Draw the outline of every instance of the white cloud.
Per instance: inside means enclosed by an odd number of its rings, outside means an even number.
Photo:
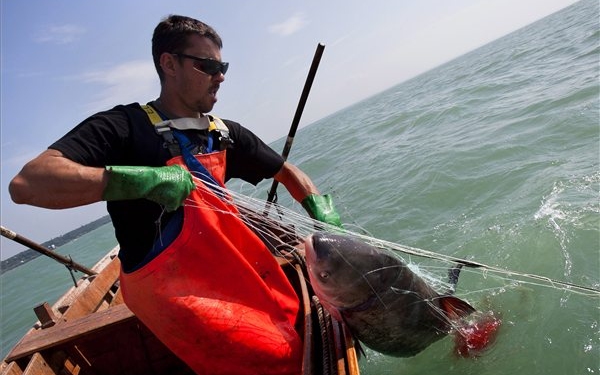
[[[288,36],[298,31],[304,27],[307,23],[304,13],[296,13],[291,17],[284,21],[280,23],[269,26],[269,32],[283,36]]]
[[[66,44],[74,42],[80,39],[81,35],[87,31],[84,28],[79,26],[70,24],[65,25],[57,26],[52,26],[41,32],[36,39],[37,42],[43,43],[62,44]]]
[[[102,86],[94,99],[90,104],[88,110],[92,112],[108,109],[119,103],[124,104],[132,102],[143,102],[151,100],[158,97],[160,88],[159,79],[152,61],[140,60],[136,60],[123,63],[105,70],[89,72],[75,78],[85,83],[93,83]]]

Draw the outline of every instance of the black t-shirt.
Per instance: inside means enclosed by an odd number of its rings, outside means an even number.
[[[85,166],[102,167],[109,165],[128,165],[163,166],[172,157],[162,136],[157,134],[146,113],[136,102],[126,106],[118,106],[108,111],[96,114],[85,120],[48,148],[62,152],[68,158]],[[164,213],[160,205],[145,199],[116,201],[107,202],[107,208],[112,220],[120,247],[119,256],[125,268],[130,269],[141,261],[151,249],[161,230],[167,224],[173,213]],[[226,181],[232,178],[240,178],[255,185],[263,179],[273,177],[283,165],[283,158],[250,131],[234,121],[223,120],[229,130],[229,136],[234,143],[227,148],[226,161]],[[185,133],[192,142],[202,145],[206,142],[207,132],[191,130]]]

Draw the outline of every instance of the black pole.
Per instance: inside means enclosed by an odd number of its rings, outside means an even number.
[[[2,226],[0,226],[1,235],[18,243],[28,247],[42,254],[51,258],[64,265],[68,268],[77,270],[88,275],[96,275],[96,272],[86,267],[75,262],[71,259],[50,250],[20,235],[15,232],[8,229]]]
[[[287,160],[300,120],[313,82],[325,47],[325,44],[319,43],[316,49],[310,69],[301,95],[285,144],[282,154],[284,160]],[[268,194],[267,202],[270,203],[274,202],[275,197],[278,184],[278,181],[274,180],[273,181],[271,188]]]

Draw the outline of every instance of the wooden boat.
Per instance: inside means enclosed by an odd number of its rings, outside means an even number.
[[[73,375],[82,374],[110,375],[167,374],[173,375],[194,373],[153,335],[124,304],[119,287],[119,272],[120,264],[115,247],[93,269],[98,274],[84,277],[52,306],[46,303],[34,308],[39,321],[15,346],[0,365],[0,375]],[[302,301],[300,320],[304,328],[304,360],[301,375],[340,374],[359,375],[357,357],[353,341],[344,325],[329,316],[321,307],[306,281],[301,259],[294,261],[289,258],[277,258]]]

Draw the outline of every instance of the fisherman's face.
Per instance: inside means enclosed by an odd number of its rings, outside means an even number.
[[[215,72],[210,69],[221,66],[217,62],[221,62],[221,55],[219,47],[209,39],[201,36],[193,35],[188,38],[189,45],[184,51],[180,51],[180,55],[175,57],[174,81],[176,94],[179,102],[191,114],[195,112],[205,113],[210,112],[217,101],[217,92],[221,84],[224,80],[224,74],[220,71]],[[193,57],[201,59],[210,59],[216,61],[199,61]]]

